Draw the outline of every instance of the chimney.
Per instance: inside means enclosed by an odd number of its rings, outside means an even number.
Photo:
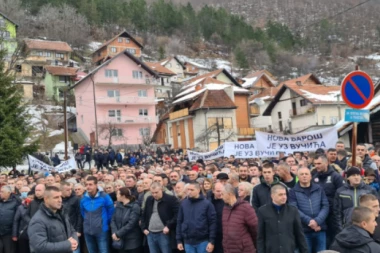
[[[302,85],[301,81],[296,81],[297,86],[302,86]]]

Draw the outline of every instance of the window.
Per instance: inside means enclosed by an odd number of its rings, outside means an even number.
[[[43,56],[44,54],[44,52],[40,51],[38,52],[37,53],[38,56]]]
[[[51,52],[47,51],[43,53],[45,54],[46,57],[51,57]]]
[[[282,131],[283,131],[283,128],[282,121],[279,121],[279,130]]]
[[[282,116],[281,112],[278,112],[278,118],[281,119],[282,117]],[[281,129],[281,131],[282,131],[282,130]]]
[[[84,121],[84,117],[85,116],[81,115],[81,122],[83,125]]]
[[[130,39],[128,38],[125,39],[126,43],[130,43]]]
[[[325,116],[322,116],[322,125],[325,125]]]
[[[3,27],[5,26],[5,21],[3,17],[0,17],[0,26]]]
[[[143,75],[141,71],[133,71],[133,78],[136,79],[142,79],[143,77]]]
[[[122,43],[123,42],[123,38],[119,37],[118,40],[119,43]]]
[[[301,108],[302,106],[306,106],[307,105],[307,101],[305,99],[301,99],[303,100],[300,100],[300,104]]]
[[[113,77],[118,77],[118,70],[112,70],[108,69],[106,70],[105,71],[105,77],[110,77],[108,78]]]
[[[111,47],[111,51],[112,53],[116,53],[117,51],[116,47]]]
[[[59,82],[65,83],[69,83],[70,82],[70,78],[67,76],[59,76]]]
[[[180,64],[177,63],[176,66],[179,70],[181,68]]]
[[[172,127],[170,127],[169,130],[170,134],[170,138],[172,138]]]
[[[136,50],[134,49],[128,49],[130,48],[126,49],[127,52],[134,55],[135,53],[136,55]]]
[[[120,122],[121,120],[121,111],[119,110],[109,110],[108,113],[109,118],[111,119],[115,118],[116,120]]]
[[[7,31],[3,31],[3,38],[10,38],[10,32]]]
[[[220,118],[211,117],[209,118],[208,119],[208,127],[211,128],[209,127],[216,128],[218,124],[220,129],[232,129],[233,127],[232,122],[232,118],[224,118],[218,117]]]
[[[138,97],[147,97],[147,90],[138,90]]]
[[[150,134],[149,128],[140,128],[139,130],[140,136],[149,136]]]
[[[63,59],[64,58],[64,54],[60,53],[56,53],[56,58],[62,58]]]
[[[181,136],[181,129],[179,124],[176,125],[177,131],[177,136]]]
[[[113,129],[112,134],[112,136],[120,137],[123,136],[123,130],[121,129]]]
[[[330,117],[330,123],[332,124],[336,124],[338,121],[338,117],[332,116],[334,117]]]
[[[119,90],[107,90],[107,96],[110,97],[116,97],[118,99],[120,97],[120,93]]]
[[[170,67],[168,68],[172,67],[172,64],[171,63],[168,63],[167,67]]]
[[[146,109],[139,109],[139,116],[148,116],[148,110]]]
[[[15,71],[19,73],[23,72],[22,71],[22,65],[16,65],[15,67]]]

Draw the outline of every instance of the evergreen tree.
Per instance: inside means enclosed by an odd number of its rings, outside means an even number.
[[[0,168],[3,167],[14,166],[22,162],[23,157],[37,150],[37,144],[33,143],[30,145],[25,145],[26,140],[30,134],[31,128],[28,123],[28,119],[29,117],[26,111],[26,105],[22,102],[23,87],[12,82],[14,79],[9,71],[4,71],[4,61],[2,60],[0,62]],[[0,59],[4,58],[5,50],[0,50]]]
[[[243,70],[248,69],[250,67],[247,59],[244,52],[239,48],[240,47],[236,48],[234,53],[236,62],[239,68]]]
[[[163,46],[160,46],[159,49],[159,60],[162,60],[166,58],[166,54],[165,50]]]

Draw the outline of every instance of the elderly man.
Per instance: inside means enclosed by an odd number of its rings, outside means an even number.
[[[15,249],[15,245],[12,239],[12,229],[14,217],[16,213],[17,209],[21,202],[12,192],[12,188],[9,186],[4,186],[1,188],[0,203],[0,212],[1,216],[0,221],[0,252],[8,253],[8,252],[12,253]]]

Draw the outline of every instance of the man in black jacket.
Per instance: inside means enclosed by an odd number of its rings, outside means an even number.
[[[83,219],[80,212],[80,200],[75,194],[72,189],[71,184],[66,182],[63,182],[61,187],[62,197],[63,209],[65,214],[69,217],[69,221],[72,226],[76,232],[79,239],[80,236],[81,238]],[[77,251],[74,251],[79,253],[79,245]]]
[[[253,188],[252,193],[252,199],[251,204],[255,209],[256,211],[262,206],[266,204],[270,204],[271,202],[271,196],[270,189],[275,185],[280,184],[284,186],[286,189],[286,186],[281,182],[279,176],[275,175],[274,168],[274,164],[272,163],[267,163],[263,165],[262,171],[262,175],[260,178],[261,182],[262,183]]]
[[[333,167],[328,165],[328,158],[324,155],[319,155],[314,159],[315,170],[311,172],[313,176],[312,181],[320,185],[324,190],[329,202],[329,214],[326,223],[328,228],[326,231],[327,249],[330,246],[336,234],[334,227],[333,210],[333,206],[335,194],[338,189],[344,185],[344,181],[342,176],[337,172],[335,171]]]
[[[296,207],[286,204],[287,198],[287,191],[285,187],[281,185],[276,185],[271,188],[271,193],[272,203],[267,204],[259,208],[258,215],[259,224],[257,242],[257,253],[269,253],[294,252],[298,247],[299,253],[308,253],[308,249],[299,214]]]
[[[144,210],[143,211],[141,227],[147,238],[149,249],[153,252],[171,253],[172,249],[176,247],[175,240],[175,232],[177,220],[177,217],[179,206],[178,200],[173,196],[166,194],[161,184],[155,182],[149,187],[152,195],[147,198]]]
[[[223,210],[225,205],[222,195],[224,189],[224,185],[222,183],[218,182],[214,184],[212,192],[208,192],[207,197],[207,198],[214,206],[216,213],[216,224],[217,226],[215,243],[214,248],[214,253],[224,253],[222,243],[223,240],[222,219]]]
[[[362,253],[375,253],[380,252],[380,246],[371,236],[374,232],[377,225],[373,211],[366,207],[357,207],[353,210],[352,219],[352,225],[345,228],[337,235],[335,240],[330,249],[343,253],[359,252]]]
[[[0,211],[0,247],[0,252],[14,252],[15,248],[15,245],[12,239],[13,220],[16,213],[18,207],[21,203],[20,199],[13,194],[11,186],[4,186],[1,188]]]
[[[39,184],[35,186],[34,193],[34,199],[30,204],[28,207],[28,210],[27,210],[25,219],[28,223],[34,215],[39,209],[40,206],[44,199],[45,185],[43,184]]]
[[[28,228],[28,236],[29,234],[31,252],[34,253],[50,252],[71,253],[77,249],[78,245],[78,239],[75,230],[71,225],[66,215],[63,214],[61,210],[62,206],[62,199],[60,190],[56,186],[51,186],[46,188],[44,195],[44,202],[40,207],[40,208],[30,221]]]

